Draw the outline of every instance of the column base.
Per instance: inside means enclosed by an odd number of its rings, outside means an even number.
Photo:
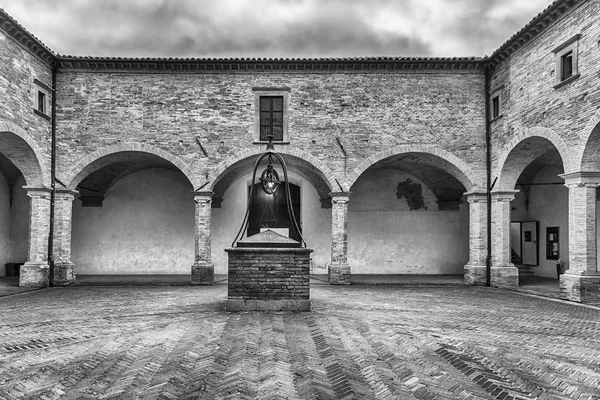
[[[214,281],[214,265],[211,263],[197,262],[192,265],[191,272],[191,285],[212,285]]]
[[[49,283],[49,278],[50,266],[47,264],[42,264],[26,263],[20,267],[19,286],[24,287],[43,288],[48,287]]]
[[[464,285],[486,285],[487,281],[487,269],[486,265],[476,265],[468,264],[464,266]]]
[[[330,284],[335,285],[348,285],[352,282],[350,281],[351,277],[351,268],[346,264],[331,264],[328,269],[328,279]]]
[[[561,299],[578,302],[591,305],[600,306],[600,275],[581,275],[569,274],[568,271],[560,276],[560,295]]]
[[[512,264],[508,266],[492,266],[491,269],[490,285],[496,287],[519,287],[519,277],[518,268]]]
[[[66,263],[60,263],[54,265],[54,273],[53,282],[54,286],[68,286],[74,284],[76,279],[75,268],[75,264],[68,262]]]

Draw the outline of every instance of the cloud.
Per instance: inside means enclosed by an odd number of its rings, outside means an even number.
[[[520,0],[369,0],[256,0],[252,1],[230,0],[211,1],[207,0],[22,0],[9,3],[5,10],[50,47],[61,54],[134,57],[300,57],[401,56],[460,56],[489,54],[545,7],[548,0],[529,0],[525,6]]]

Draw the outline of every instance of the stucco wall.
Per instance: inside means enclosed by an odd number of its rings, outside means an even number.
[[[10,192],[8,184],[3,174],[0,171],[0,276],[5,276],[5,264],[9,262],[10,258],[10,221],[11,217],[10,208]]]
[[[403,171],[390,169],[378,169],[365,172],[353,186],[349,204],[348,227],[348,261],[354,274],[462,274],[464,265],[468,262],[469,230],[468,204],[464,202],[457,211],[438,211],[435,195],[417,178]],[[426,210],[409,210],[406,199],[397,197],[396,190],[398,183],[407,179],[421,184],[424,203]]]
[[[213,208],[211,224],[212,256],[216,274],[227,274],[227,255],[223,249],[230,247],[241,225],[247,205],[248,188],[251,180],[251,173],[247,173],[234,181],[226,192],[220,208]],[[319,197],[314,187],[303,178],[294,173],[290,173],[290,182],[300,186],[301,204],[301,215],[302,233],[308,247],[314,250],[311,254],[314,273],[326,273],[325,265],[330,261],[331,249],[331,209],[321,208]]]
[[[481,184],[485,179],[485,148],[484,79],[482,70],[428,71],[397,71],[386,73],[280,73],[276,72],[236,73],[147,73],[61,70],[58,77],[58,173],[59,179],[85,155],[112,145],[130,142],[140,142],[163,149],[183,160],[192,170],[191,182],[204,183],[206,171],[216,175],[218,163],[249,147],[253,147],[255,119],[253,87],[289,87],[289,147],[300,149],[326,163],[340,182],[365,158],[395,145],[417,143],[439,146],[464,160],[476,172]],[[337,140],[338,136],[348,156],[346,160]],[[206,153],[206,157],[197,143],[200,142]]]
[[[153,168],[134,173],[120,180],[108,191],[102,207],[81,207],[81,200],[75,199],[73,207],[72,261],[77,265],[77,274],[190,274],[192,264],[194,260],[194,204],[191,185],[181,173],[170,170]]]

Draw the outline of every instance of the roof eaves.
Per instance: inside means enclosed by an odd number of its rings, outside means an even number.
[[[20,24],[0,7],[0,29],[6,32],[11,37],[32,53],[43,61],[51,65],[56,60],[56,54],[40,40]]]

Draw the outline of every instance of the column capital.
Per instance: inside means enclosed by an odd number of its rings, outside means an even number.
[[[518,190],[504,190],[502,191],[497,191],[491,192],[492,200],[493,201],[505,201],[509,202],[513,200],[515,197],[516,193],[520,193],[519,192]]]
[[[212,198],[215,193],[211,191],[193,191],[194,199],[194,201],[198,203],[203,202],[211,202]]]
[[[329,195],[331,198],[333,203],[338,203],[343,204],[349,202],[349,198],[351,194],[351,192],[330,192]]]
[[[472,190],[474,191],[464,193],[465,197],[466,195],[469,203],[485,202],[487,202],[487,192],[484,190]]]
[[[71,197],[71,200],[73,200],[75,196],[79,193],[77,190],[67,189],[56,189],[55,191],[56,195],[62,196],[66,198]]]
[[[28,196],[33,197],[39,197],[43,198],[48,197],[51,195],[52,189],[45,187],[23,186],[23,187],[26,191]]]
[[[600,172],[592,171],[579,171],[577,172],[567,173],[559,175],[559,177],[565,180],[565,186],[570,187],[581,187],[585,186],[592,187],[597,187],[600,183]]]

